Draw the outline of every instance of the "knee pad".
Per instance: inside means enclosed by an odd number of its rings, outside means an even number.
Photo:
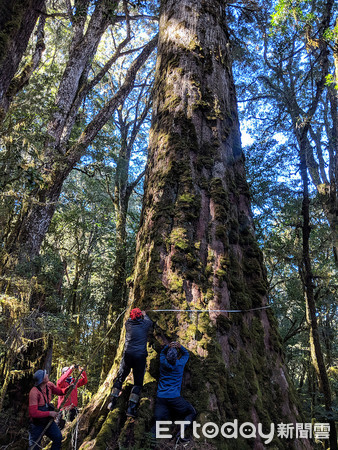
[[[114,382],[113,387],[114,390],[115,388],[119,390],[122,390],[122,384],[124,384],[119,382],[119,381],[115,381],[117,382]]]
[[[140,395],[139,395],[135,393],[131,392],[129,399],[129,401],[133,402],[134,403],[138,403],[139,399],[140,399]]]
[[[112,394],[111,392],[112,397],[119,397],[120,393],[121,393],[121,389],[120,389],[117,387],[113,387]]]
[[[134,394],[140,395],[142,388],[142,386],[133,386],[132,391],[130,391]]]

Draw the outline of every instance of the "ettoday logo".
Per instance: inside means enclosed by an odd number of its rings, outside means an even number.
[[[279,423],[276,428],[274,423],[270,423],[270,430],[263,430],[263,426],[260,422],[256,425],[250,422],[244,422],[240,426],[237,419],[232,422],[226,422],[220,426],[212,422],[208,422],[203,425],[197,422],[181,421],[156,421],[156,438],[172,438],[172,434],[167,434],[170,430],[169,426],[173,424],[180,426],[180,433],[181,437],[185,438],[185,428],[190,425],[192,426],[192,434],[197,440],[201,437],[212,439],[221,436],[226,439],[236,439],[240,436],[247,439],[260,437],[265,444],[270,444],[276,433],[278,438],[283,439],[290,439],[294,438],[301,439],[307,439],[312,438],[312,433],[316,439],[329,439],[329,433],[330,427],[328,423],[316,423],[312,425],[311,423],[294,423],[296,424]]]
[[[236,439],[240,436],[248,439],[257,437],[257,432],[262,439],[264,439],[265,444],[270,443],[273,439],[275,431],[274,423],[272,424],[269,433],[264,433],[262,424],[260,422],[257,427],[253,424],[249,422],[245,422],[239,426],[237,418],[232,422],[227,422],[220,426],[212,422],[208,422],[202,425],[194,421],[192,424],[192,433],[194,437],[198,439],[202,436],[209,439],[216,438],[220,434],[227,439]],[[156,421],[156,438],[171,438],[172,434],[164,434],[170,431],[168,425],[176,424],[180,426],[180,432],[182,437],[184,437],[185,427],[191,423],[187,421]]]

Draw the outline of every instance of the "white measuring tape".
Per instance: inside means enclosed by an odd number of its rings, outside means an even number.
[[[273,305],[269,305],[261,307],[244,310],[222,310],[198,309],[191,310],[181,309],[164,309],[150,310],[148,311],[155,312],[195,312],[199,313],[204,312],[225,312],[229,313],[248,312],[266,309],[271,307]]]

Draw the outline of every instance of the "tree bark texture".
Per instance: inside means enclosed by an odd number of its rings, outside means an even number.
[[[250,206],[249,190],[246,182],[230,57],[229,41],[226,29],[224,2],[220,0],[163,0],[161,8],[159,45],[154,92],[153,115],[143,209],[134,274],[133,305],[145,309],[199,309],[222,310],[235,309],[248,310],[266,305],[267,281],[261,253],[256,242]],[[105,403],[117,371],[125,337],[122,332],[117,358],[106,380],[80,418],[79,439],[83,448],[148,448],[145,435],[150,428],[159,369],[159,352],[163,344],[176,339],[189,349],[190,359],[185,370],[182,393],[198,411],[197,422],[204,424],[209,421],[219,424],[236,419],[241,423],[249,421],[269,428],[270,424],[302,422],[284,365],[275,319],[269,309],[239,313],[149,313],[156,324],[153,347],[150,351],[148,365],[138,419],[125,421],[124,410],[127,393],[123,394],[118,407],[107,415]],[[266,449],[260,438],[222,441],[222,437],[207,442],[211,447],[245,449]],[[311,448],[307,439],[281,441],[277,436],[273,441],[275,448]],[[203,440],[193,448],[205,448]]]
[[[0,118],[4,115],[8,108],[6,95],[11,82],[18,68],[37,20],[45,4],[45,0],[11,0],[13,1],[2,0],[0,4],[0,101]]]
[[[303,249],[301,275],[305,298],[306,312],[306,319],[309,329],[309,340],[311,359],[312,365],[317,376],[320,390],[323,394],[325,407],[327,411],[332,413],[332,400],[330,384],[325,364],[324,357],[321,345],[319,332],[314,291],[314,285],[310,253],[310,235],[311,231],[310,218],[310,203],[308,185],[309,184],[307,169],[305,151],[301,149],[300,156],[300,168],[303,185],[303,191],[302,214],[303,219],[302,232],[302,243]],[[335,420],[327,420],[330,424],[330,450],[337,450],[337,436]]]

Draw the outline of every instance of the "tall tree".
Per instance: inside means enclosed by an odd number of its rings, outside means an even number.
[[[38,41],[35,54],[30,63],[25,68],[20,75],[11,86],[12,81],[21,61],[38,18],[44,8],[45,0],[14,0],[10,2],[2,0],[0,4],[0,28],[1,32],[0,37],[0,123],[1,123],[8,108],[12,97],[28,80],[32,72],[37,66],[39,60],[43,49],[42,30],[38,33]]]
[[[302,152],[300,156],[300,169],[302,178],[303,186],[302,219],[303,217],[302,230],[302,246],[303,252],[302,263],[300,269],[300,273],[303,286],[306,308],[306,319],[309,329],[309,338],[311,361],[319,382],[320,389],[323,394],[325,407],[328,413],[332,413],[332,395],[321,344],[318,326],[317,310],[314,291],[313,274],[310,252],[310,232],[311,228],[310,219],[310,211],[309,184],[306,161],[306,153]],[[329,420],[330,426],[330,450],[337,450],[337,434],[335,420]]]
[[[246,182],[240,136],[224,5],[223,0],[181,0],[163,0],[161,6],[159,43],[155,82],[152,123],[143,207],[134,274],[133,307],[186,310],[195,309],[223,310],[232,309],[250,310],[242,313],[210,312],[191,315],[187,312],[153,314],[156,321],[155,345],[149,356],[149,369],[145,379],[144,394],[137,421],[123,421],[118,408],[107,415],[103,405],[119,365],[114,364],[106,380],[80,418],[79,439],[87,441],[80,448],[106,448],[107,443],[122,447],[145,448],[144,432],[149,429],[158,373],[157,358],[161,345],[171,340],[180,340],[189,350],[191,355],[183,388],[184,394],[198,410],[197,422],[213,421],[220,424],[228,420],[248,421],[268,427],[271,423],[294,422],[300,418],[284,364],[273,314],[267,309],[252,310],[266,306],[267,282],[261,254],[256,241],[252,219],[248,186]],[[242,438],[228,444],[230,448],[265,448],[258,435],[250,441]],[[274,445],[284,448],[310,448],[308,440],[281,441],[275,436]],[[118,356],[122,353],[124,337],[122,333]],[[215,447],[221,443],[215,438]]]
[[[145,121],[148,117],[151,104],[151,97],[146,80],[139,92],[133,107],[125,105],[118,109],[116,124],[119,130],[121,138],[121,143],[118,156],[116,163],[116,172],[113,193],[109,186],[109,182],[107,179],[107,189],[114,206],[116,229],[116,248],[115,257],[112,269],[113,276],[111,292],[108,296],[108,309],[107,326],[109,330],[120,313],[126,306],[127,302],[127,262],[128,258],[127,237],[127,217],[130,198],[133,192],[136,187],[144,177],[144,171],[140,172],[133,181],[129,181],[130,177],[130,166],[133,148],[143,125]],[[114,358],[117,346],[116,337],[121,329],[117,326],[113,336],[108,336],[104,352],[101,378],[104,380],[111,366],[111,360]],[[134,114],[132,114],[132,109],[134,109]]]
[[[108,73],[131,39],[128,1],[100,0],[94,2],[78,0],[74,2],[60,2],[61,7],[67,8],[66,13],[61,13],[62,20],[67,23],[67,27],[61,27],[68,37],[64,40],[70,46],[62,47],[62,53],[65,57],[56,71],[53,62],[50,67],[54,84],[49,93],[51,100],[47,109],[34,117],[34,122],[38,124],[40,134],[37,146],[21,145],[23,141],[7,146],[6,133],[2,132],[1,159],[4,165],[6,191],[13,181],[21,178],[23,196],[14,194],[7,209],[11,212],[6,219],[1,218],[2,223],[6,223],[6,231],[1,233],[1,253],[0,258],[1,290],[21,297],[27,305],[28,309],[38,309],[41,314],[35,316],[35,324],[39,334],[21,350],[20,354],[9,349],[15,357],[19,354],[29,368],[26,372],[16,372],[16,381],[11,370],[23,369],[16,364],[11,369],[5,358],[0,361],[1,372],[6,378],[1,395],[5,396],[7,386],[12,390],[7,381],[17,383],[13,390],[20,384],[23,386],[22,375],[26,375],[27,384],[23,388],[22,399],[27,392],[26,387],[30,385],[33,366],[29,361],[39,362],[35,354],[40,353],[42,360],[48,351],[45,327],[38,326],[46,311],[54,313],[60,310],[60,304],[50,306],[46,300],[47,296],[42,292],[38,274],[44,255],[39,257],[40,249],[58,203],[60,194],[64,181],[119,105],[124,101],[133,88],[137,73],[156,46],[156,37],[141,47],[127,49],[123,56],[137,52],[121,79],[119,90],[109,89],[110,96],[99,110],[90,104],[87,121],[84,117],[86,100],[103,80],[108,83],[109,77]],[[94,61],[102,38],[107,38],[109,26],[117,23],[123,22],[127,24],[124,30],[116,30],[113,26],[109,31],[116,32],[116,41],[112,37],[110,41],[114,49],[103,61]],[[37,176],[32,184],[24,182],[27,165],[18,169],[11,152],[21,155],[25,154]],[[73,295],[74,311],[78,312],[81,296]],[[24,127],[28,129],[27,115],[23,115],[20,120]],[[94,246],[97,236],[94,229],[90,239],[90,245]],[[6,204],[6,193],[2,193],[1,200]],[[13,119],[7,114],[6,125]],[[53,61],[58,50],[53,48]],[[55,82],[55,73],[62,76]],[[53,287],[60,286],[60,277]],[[30,338],[24,329],[23,338]],[[38,101],[33,105],[39,111]],[[55,36],[49,42],[53,46]],[[73,292],[76,293],[76,279]],[[25,98],[26,91],[20,93]],[[36,81],[41,86],[41,79]],[[79,249],[83,243],[79,243]]]
[[[66,65],[56,96],[54,105],[45,125],[46,133],[42,151],[40,169],[41,181],[22,202],[21,209],[3,247],[1,261],[1,273],[8,273],[16,267],[33,261],[38,254],[54,213],[64,180],[83,155],[87,148],[117,108],[132,90],[137,73],[157,45],[156,37],[146,44],[127,70],[125,78],[120,87],[90,121],[80,130],[74,131],[75,126],[80,120],[82,106],[86,97],[91,91],[105,76],[130,40],[130,33],[127,28],[127,36],[120,43],[107,62],[89,79],[91,64],[103,35],[109,26],[117,23],[118,19],[116,12],[119,1],[107,0],[96,1],[95,9],[91,11],[89,2],[75,2],[75,12],[70,11],[72,27],[72,38]],[[127,2],[123,1],[125,12],[124,20],[128,20]]]
[[[248,82],[247,72],[244,72],[246,96],[244,101],[251,107],[246,109],[245,115],[254,119],[255,134],[271,138],[275,133],[280,132],[289,137],[290,147],[294,147],[300,153],[306,151],[306,162],[311,180],[316,189],[324,212],[331,229],[333,254],[338,263],[338,244],[337,147],[337,92],[335,85],[336,75],[335,71],[337,50],[336,29],[337,13],[332,0],[323,1],[281,0],[277,2],[264,2],[257,25],[260,35],[254,34],[255,54],[249,64],[254,69],[252,82]],[[257,126],[257,117],[263,119],[262,126]]]
[[[334,395],[330,394],[330,390],[334,393],[334,383],[330,386],[328,376],[332,371],[332,366],[334,347],[335,307],[332,303],[332,296],[336,290],[337,276],[330,244],[330,231],[319,201],[310,186],[304,155],[302,155],[301,173],[303,181],[296,177],[292,180],[282,177],[283,171],[288,174],[290,170],[289,153],[282,158],[280,144],[279,150],[272,152],[268,148],[277,144],[270,140],[264,145],[264,138],[261,143],[252,147],[258,147],[245,152],[248,156],[247,163],[255,208],[260,210],[259,224],[256,218],[259,239],[264,243],[264,257],[270,280],[270,296],[273,300],[275,313],[278,319],[285,349],[289,372],[303,399],[304,413],[320,422],[332,419],[333,413],[328,405],[335,401]],[[334,427],[330,435],[334,449],[335,433]]]

